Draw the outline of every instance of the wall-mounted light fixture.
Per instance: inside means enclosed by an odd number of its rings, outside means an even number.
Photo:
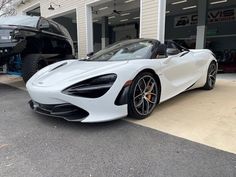
[[[55,10],[55,7],[54,9],[53,5],[58,7],[62,7],[60,5],[55,3],[51,1],[49,6],[48,10]]]

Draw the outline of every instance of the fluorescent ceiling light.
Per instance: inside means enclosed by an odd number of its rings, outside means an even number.
[[[166,14],[170,13],[170,11],[166,11]]]
[[[114,16],[110,16],[112,17],[108,17],[108,19],[113,19],[117,17]]]
[[[219,0],[221,1],[216,1],[209,3],[212,5],[216,4],[225,3],[228,1],[226,0]]]
[[[192,6],[184,7],[183,10],[185,10],[192,9],[198,7],[196,5]]]
[[[170,4],[174,5],[179,4],[187,2],[187,0],[180,0],[182,1],[177,1]]]
[[[93,20],[93,22],[98,22],[100,20]]]
[[[124,20],[120,20],[120,22],[124,22],[129,20],[127,19],[122,19]]]
[[[125,13],[123,14],[119,15],[121,16],[126,16],[131,14],[129,13]]]
[[[136,0],[127,0],[123,3],[127,3],[134,2]]]
[[[135,19],[140,19],[140,17],[135,17],[132,19],[137,20]]]
[[[108,9],[107,5],[106,7],[103,7],[98,10],[101,11],[107,9]]]

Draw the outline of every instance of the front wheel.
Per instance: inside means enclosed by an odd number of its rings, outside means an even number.
[[[47,65],[44,59],[41,55],[35,54],[30,54],[23,58],[22,69],[22,76],[25,83],[38,71]]]
[[[207,90],[211,90],[215,87],[217,72],[217,64],[215,62],[211,62],[208,69],[207,78],[206,82],[203,88],[203,89]]]
[[[153,111],[159,100],[159,96],[160,92],[158,88],[157,82],[154,77],[153,74],[146,72],[140,74],[134,79],[130,89],[128,104],[128,110],[129,116],[130,116],[137,119],[143,119],[149,116]]]

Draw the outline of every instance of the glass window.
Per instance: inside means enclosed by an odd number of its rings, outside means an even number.
[[[0,20],[0,25],[12,25],[23,26],[32,27],[36,28],[39,20],[39,17],[33,16],[12,16],[10,17],[1,17]]]
[[[90,58],[87,60],[94,61],[111,61],[130,60],[141,59],[150,58],[152,53],[153,43],[153,41],[149,41],[129,42],[126,41],[126,42],[116,44],[110,47],[100,51],[96,53]]]
[[[64,36],[70,38],[70,34],[66,28],[64,26],[60,25],[59,27],[61,32],[62,32]]]
[[[39,23],[39,27],[47,27],[49,28],[45,28],[42,30],[52,32],[51,27],[50,29],[49,24],[48,20],[47,20],[43,18],[42,17]]]
[[[175,42],[171,41],[166,41],[165,43],[167,47],[167,48],[176,49],[180,51],[178,52],[188,51],[188,49],[180,45]]]
[[[53,33],[55,33],[59,35],[62,35],[62,33],[59,28],[57,24],[51,21],[50,22],[50,27]]]

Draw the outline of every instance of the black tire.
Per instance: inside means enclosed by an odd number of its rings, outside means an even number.
[[[158,103],[159,101],[160,94],[160,90],[158,86],[158,83],[155,78],[153,74],[148,72],[143,72],[136,76],[130,88],[129,94],[128,105],[128,113],[130,117],[138,119],[143,119],[147,117],[151,114]]]
[[[42,56],[38,54],[30,54],[28,55],[23,58],[22,69],[22,77],[25,83],[38,71],[44,67],[48,65],[47,64],[43,56]]]
[[[205,90],[211,90],[215,87],[216,79],[217,72],[218,68],[217,70],[217,66],[216,62],[212,61],[209,66],[208,69],[206,82],[203,88]]]

